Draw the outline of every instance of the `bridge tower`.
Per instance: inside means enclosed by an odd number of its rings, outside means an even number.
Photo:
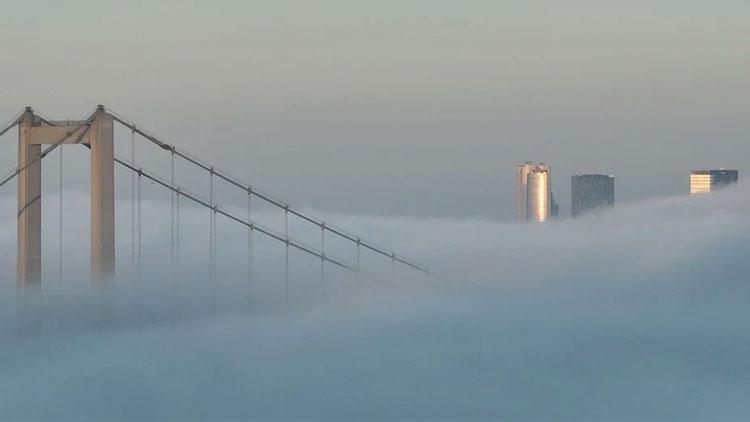
[[[33,161],[42,154],[42,145],[59,143],[66,144],[80,143],[89,146],[91,151],[90,173],[91,211],[91,272],[93,281],[103,281],[114,274],[115,262],[114,238],[115,234],[114,217],[114,129],[112,116],[105,111],[103,106],[99,106],[96,113],[87,122],[56,122],[52,124],[35,115],[31,108],[27,108],[19,124],[18,169],[29,166],[18,174],[18,230],[17,253],[17,281],[20,288],[32,291],[41,289],[41,208],[42,195],[41,188],[41,160]]]

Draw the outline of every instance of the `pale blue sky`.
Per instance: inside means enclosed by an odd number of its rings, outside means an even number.
[[[554,189],[565,215],[569,212],[569,175],[579,172],[615,173],[619,201],[685,193],[688,171],[693,167],[737,167],[746,175],[750,127],[750,3],[739,1],[432,1],[277,1],[221,2],[175,1],[123,2],[79,1],[14,2],[4,6],[0,29],[2,51],[0,115],[9,117],[26,103],[54,117],[76,117],[98,103],[107,104],[157,133],[294,202],[328,211],[470,216],[510,219],[512,215],[512,165],[521,160],[547,161],[553,166]],[[217,149],[216,141],[231,148]]]

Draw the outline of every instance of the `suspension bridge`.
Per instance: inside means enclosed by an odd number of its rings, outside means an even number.
[[[362,253],[367,250],[389,264],[393,272],[398,265],[422,273],[429,273],[427,267],[391,250],[308,214],[270,195],[146,130],[100,104],[83,120],[52,120],[27,107],[0,129],[0,137],[13,129],[18,128],[18,163],[0,181],[0,190],[15,180],[18,186],[16,276],[18,290],[25,292],[40,292],[45,281],[42,275],[42,161],[58,148],[60,159],[60,221],[58,277],[63,278],[62,145],[75,145],[90,150],[90,268],[92,284],[111,284],[116,276],[115,253],[115,167],[119,166],[130,173],[131,241],[131,266],[137,275],[142,277],[142,185],[145,180],[169,193],[170,231],[170,264],[180,266],[181,232],[191,228],[180,227],[180,211],[185,201],[209,211],[208,265],[209,283],[215,286],[217,274],[217,218],[221,217],[247,232],[247,277],[252,282],[255,258],[256,236],[262,236],[283,246],[283,268],[286,296],[289,297],[290,250],[295,250],[320,261],[321,278],[325,279],[327,264],[355,274],[358,281],[363,271]],[[156,146],[169,160],[168,178],[154,169],[146,168],[136,160],[136,142],[141,140]],[[176,161],[184,162],[194,177],[208,177],[208,197],[199,195],[190,186],[178,184],[175,178]],[[259,223],[252,214],[256,200],[283,213],[283,231],[278,231]],[[320,233],[320,246],[313,247],[290,236],[289,220],[291,215]],[[246,197],[247,211],[241,214],[236,208],[217,200],[214,187],[216,180],[225,183],[239,195]],[[341,239],[353,248],[355,259],[348,260],[337,257],[327,251],[326,242],[327,236]],[[129,158],[116,154],[115,129],[118,125],[129,134]]]

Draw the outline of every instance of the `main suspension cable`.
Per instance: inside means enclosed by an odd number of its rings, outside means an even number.
[[[132,128],[140,135],[164,150],[173,151],[179,157],[234,186],[243,190],[248,191],[249,185],[238,180],[193,156],[187,152],[144,131],[115,114],[110,112],[114,120],[128,128]],[[394,256],[394,252],[389,252],[377,246],[372,242],[360,238],[360,246],[368,249],[396,262],[405,265],[422,272],[429,272],[428,267],[413,262],[397,254]],[[286,211],[310,223],[322,227],[322,221],[318,220],[290,207],[286,204],[254,188],[251,193],[255,196],[276,207]],[[355,244],[358,237],[348,233],[341,229],[328,224],[324,229]]]
[[[14,117],[5,124],[0,131],[0,136],[2,136],[7,132],[16,126],[20,123],[23,117],[23,115],[29,110],[22,110]]]
[[[355,268],[341,260],[330,255],[324,255],[316,250],[297,241],[293,240],[271,230],[258,225],[252,221],[248,221],[230,212],[215,205],[211,205],[208,200],[203,199],[196,195],[188,191],[171,185],[166,181],[142,168],[137,168],[126,161],[116,156],[113,161],[167,189],[173,190],[177,194],[186,198],[208,209],[213,209],[216,213],[224,216],[234,221],[277,241],[284,243],[288,242],[290,246],[310,255],[314,256],[318,258],[324,257],[327,262],[355,272]]]

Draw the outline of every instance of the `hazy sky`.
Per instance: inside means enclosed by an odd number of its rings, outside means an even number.
[[[569,214],[570,174],[602,171],[617,176],[617,201],[686,193],[690,168],[732,167],[747,175],[750,152],[750,3],[743,1],[436,1],[71,1],[5,2],[0,20],[0,121],[28,104],[53,117],[77,117],[102,102],[162,136],[296,204],[331,212],[386,213],[431,216],[482,216],[502,220],[512,219],[513,164],[528,159],[552,164],[554,189],[564,215]],[[5,135],[2,145],[13,144]]]

